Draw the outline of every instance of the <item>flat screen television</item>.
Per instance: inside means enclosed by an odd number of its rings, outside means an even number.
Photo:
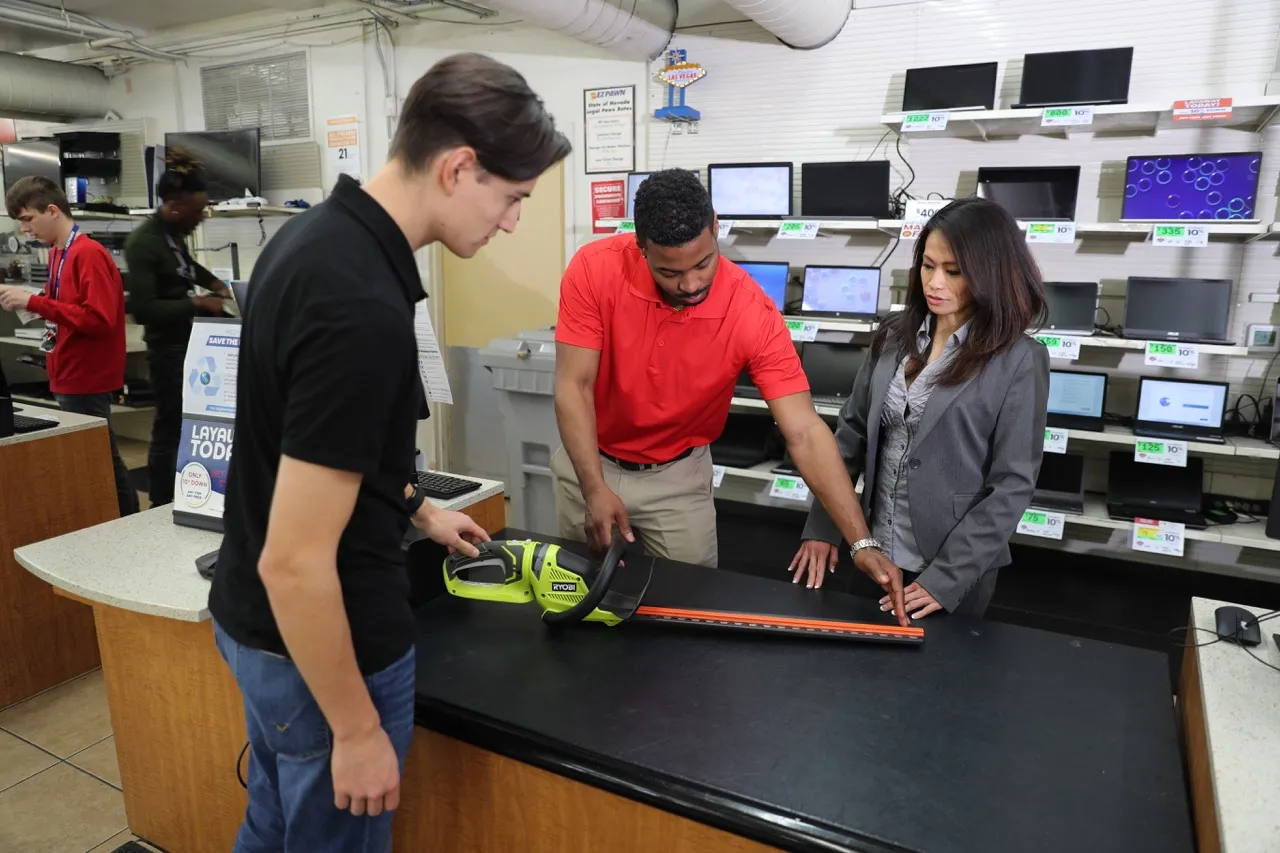
[[[242,130],[177,133],[166,133],[165,149],[184,148],[204,167],[208,186],[207,195],[212,204],[243,197],[246,193],[251,196],[261,196],[261,165],[260,128],[251,128]]]
[[[48,178],[61,187],[61,172],[60,147],[57,140],[49,139],[31,139],[4,144],[1,148],[3,157],[4,192],[7,192],[19,179],[30,176],[40,176]]]
[[[1210,221],[1219,220],[1256,221],[1255,209],[1262,154],[1256,151],[1243,153],[1132,156],[1127,159],[1122,221]]]

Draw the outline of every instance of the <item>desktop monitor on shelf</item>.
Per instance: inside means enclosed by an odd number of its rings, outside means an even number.
[[[1256,222],[1255,210],[1262,154],[1256,151],[1243,153],[1130,156],[1127,161],[1121,221],[1154,221],[1199,222],[1222,221]]]
[[[1024,54],[1019,104],[1014,108],[1034,108],[1058,106],[1127,104],[1134,48],[1130,47]]]
[[[801,316],[864,320],[874,320],[877,315],[880,285],[880,268],[874,267],[807,265],[804,270]]]
[[[1129,277],[1127,281],[1122,337],[1131,339],[1194,343],[1229,344],[1227,336],[1233,287],[1233,281],[1224,279]]]
[[[902,106],[903,112],[977,110],[994,108],[998,62],[985,62],[972,64],[911,68],[906,71]]]
[[[1099,296],[1099,285],[1095,282],[1047,282],[1045,286],[1047,309],[1047,318],[1044,330],[1062,335],[1089,336],[1094,335]]]
[[[1037,221],[1056,220],[1071,221],[1075,219],[1080,170],[1079,166],[1055,167],[981,167],[978,171],[977,195],[1001,205],[1016,219],[1023,221]]]
[[[1104,409],[1107,385],[1107,374],[1051,370],[1049,392],[1047,404],[1047,425],[1054,428],[1083,430],[1101,432],[1104,427]]]
[[[815,402],[821,405],[842,406],[851,393],[854,380],[866,357],[866,347],[810,342],[804,344],[801,353],[802,366],[810,384],[810,390]]]
[[[627,180],[627,198],[625,212],[625,218],[634,218],[634,203],[636,194],[639,187],[652,173],[650,172],[633,172],[628,173]]]
[[[890,217],[890,164],[887,160],[865,161],[801,163],[801,215],[808,217],[861,218],[886,219]]]
[[[207,193],[210,203],[219,203],[248,196],[262,196],[260,128],[249,128],[244,130],[171,133],[165,134],[165,148],[167,152],[177,148],[185,149],[204,169],[208,188]]]
[[[742,262],[737,265],[744,270],[761,288],[771,299],[780,311],[785,312],[785,298],[790,268],[787,262]]]
[[[1172,379],[1145,376],[1140,378],[1137,411],[1134,420],[1133,431],[1135,435],[1180,440],[1220,443],[1225,441],[1223,427],[1229,385],[1225,383],[1194,380]]]
[[[766,163],[742,163],[712,164],[708,166],[708,188],[715,211],[719,218],[729,220],[770,219],[790,217],[792,213],[793,164],[789,162],[770,162]]]

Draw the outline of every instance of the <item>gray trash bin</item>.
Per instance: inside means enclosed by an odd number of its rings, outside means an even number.
[[[515,337],[495,339],[480,352],[480,361],[491,373],[502,418],[507,451],[506,492],[510,500],[507,520],[509,525],[548,535],[557,535],[553,479],[549,466],[551,457],[560,445],[554,407],[555,346],[553,328],[543,328],[520,332]]]

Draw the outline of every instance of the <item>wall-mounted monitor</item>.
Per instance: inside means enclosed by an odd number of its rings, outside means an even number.
[[[765,219],[790,217],[792,213],[793,164],[788,162],[713,164],[708,166],[708,186],[714,208],[720,219]]]
[[[183,148],[204,167],[207,181],[209,201],[214,204],[238,198],[261,195],[261,169],[260,128],[251,128],[233,131],[166,133],[165,146],[167,152],[175,148]]]

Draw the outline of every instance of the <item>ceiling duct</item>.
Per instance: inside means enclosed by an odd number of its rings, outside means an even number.
[[[0,116],[45,121],[62,121],[102,116],[106,113],[107,77],[99,69],[8,53],[0,52]]]
[[[677,13],[675,0],[484,0],[483,6],[520,15],[525,21],[593,45],[610,49],[625,57],[648,61],[660,56],[670,40],[675,25]]]
[[[842,30],[851,12],[853,0],[752,0],[724,0],[725,3],[753,20],[788,46],[798,49],[813,49],[821,47],[834,39]]]

